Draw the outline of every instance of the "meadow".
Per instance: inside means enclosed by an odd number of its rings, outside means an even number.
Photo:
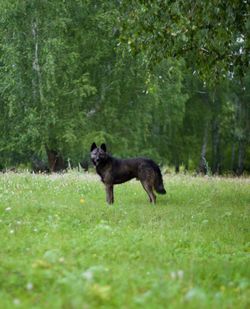
[[[26,173],[8,173],[0,175],[0,308],[161,308],[250,308],[250,178],[197,177],[169,175],[163,178],[168,195],[158,197],[156,206],[149,204],[146,194],[139,183],[134,181],[115,187],[115,204],[111,206],[106,204],[104,187],[95,174],[71,172],[63,175],[37,175]]]

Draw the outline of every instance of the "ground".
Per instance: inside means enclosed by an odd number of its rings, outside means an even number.
[[[133,181],[115,187],[115,204],[111,206],[106,204],[104,187],[96,175],[72,172],[64,175],[34,175],[27,173],[16,174],[12,173],[0,174],[0,308],[173,308],[250,308],[250,296],[250,179],[242,178],[195,177],[170,175],[163,178],[168,195],[158,196],[156,207],[148,203],[147,196],[139,182]]]

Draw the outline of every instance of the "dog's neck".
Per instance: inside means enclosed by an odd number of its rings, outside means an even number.
[[[100,163],[94,167],[96,167],[96,171],[99,173],[97,174],[101,173],[104,168],[106,169],[108,165],[111,165],[112,163],[112,156],[108,154],[107,153],[107,157],[105,161],[98,162]]]

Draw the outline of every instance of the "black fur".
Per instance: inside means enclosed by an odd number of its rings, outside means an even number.
[[[109,204],[112,204],[114,201],[113,186],[116,184],[120,184],[132,179],[135,178],[141,181],[143,187],[147,193],[149,197],[150,202],[155,203],[156,201],[156,197],[153,190],[160,194],[165,194],[166,192],[163,183],[161,172],[159,167],[153,160],[145,158],[118,159],[113,157],[107,153],[105,144],[103,144],[98,148],[94,142],[91,147],[91,159],[96,168],[97,173],[100,175],[102,181],[105,185],[106,189],[106,199]]]

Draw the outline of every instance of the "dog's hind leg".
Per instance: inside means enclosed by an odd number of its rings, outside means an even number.
[[[113,189],[113,185],[107,185],[105,186],[106,190],[106,200],[108,204],[113,204],[114,202],[114,196]]]
[[[146,181],[141,181],[141,183],[144,189],[147,193],[148,194],[150,203],[151,203],[155,204],[156,202],[156,196],[153,191],[153,186],[151,185]]]

